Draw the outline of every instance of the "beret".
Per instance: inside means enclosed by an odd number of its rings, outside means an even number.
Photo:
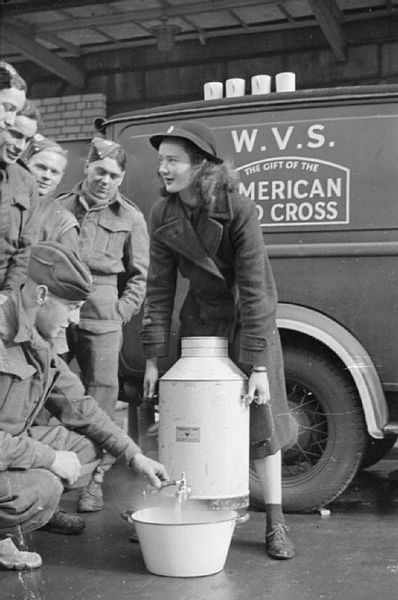
[[[60,146],[56,141],[45,137],[40,134],[36,134],[33,138],[26,151],[24,155],[24,159],[28,161],[36,154],[42,151],[47,150],[51,150],[67,158],[67,151]]]
[[[39,285],[46,285],[52,294],[62,299],[72,301],[80,301],[85,300],[92,290],[92,277],[88,268],[77,253],[70,248],[62,244],[55,242],[42,242],[31,246],[30,258],[28,268],[28,277]]]
[[[193,144],[210,160],[218,164],[224,161],[218,156],[217,147],[217,142],[216,137],[211,128],[204,123],[199,121],[186,121],[177,124],[170,125],[165,132],[154,135],[150,137],[150,142],[153,147],[157,149],[165,138],[176,138],[188,140]]]

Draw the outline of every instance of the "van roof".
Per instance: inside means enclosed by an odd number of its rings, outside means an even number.
[[[194,117],[199,118],[224,110],[230,106],[238,107],[245,111],[257,111],[272,107],[282,110],[290,109],[297,105],[342,104],[357,103],[360,97],[360,103],[386,100],[390,101],[394,98],[398,98],[398,84],[384,84],[382,85],[354,86],[298,90],[294,92],[280,93],[272,93],[265,95],[251,95],[207,101],[202,100],[150,107],[135,111],[129,111],[115,114],[103,122],[104,127],[118,122],[129,121],[141,121],[154,122],[160,118],[178,116],[186,119]]]

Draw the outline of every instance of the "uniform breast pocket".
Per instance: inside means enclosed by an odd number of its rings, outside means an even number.
[[[123,255],[124,243],[131,227],[128,222],[104,217],[99,220],[98,235],[96,236],[97,244],[96,250],[109,255],[117,259],[122,259]]]
[[[17,364],[12,366],[12,372],[0,373],[0,408],[2,424],[8,429],[25,420],[32,411],[37,392],[32,385],[36,371],[31,365]]]
[[[26,212],[23,207],[19,206],[19,204],[15,202],[8,209],[2,210],[2,215],[0,224],[1,236],[1,245],[5,244],[13,247],[17,250],[20,233],[23,229],[24,223],[24,215]]]

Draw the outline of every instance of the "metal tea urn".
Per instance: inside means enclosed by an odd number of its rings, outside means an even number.
[[[171,479],[177,479],[184,471],[191,489],[191,499],[204,500],[213,508],[227,508],[243,509],[248,506],[249,494],[249,409],[245,399],[247,376],[228,358],[228,339],[218,337],[188,337],[182,339],[181,357],[161,378],[159,384],[159,459],[166,467]]]

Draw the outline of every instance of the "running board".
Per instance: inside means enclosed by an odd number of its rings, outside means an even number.
[[[398,422],[390,422],[389,424],[388,422],[384,428],[384,433],[387,435],[398,435]]]

